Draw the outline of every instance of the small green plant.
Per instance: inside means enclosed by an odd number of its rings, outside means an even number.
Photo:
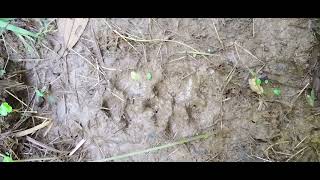
[[[2,78],[6,72],[4,69],[1,69],[0,72],[0,78]]]
[[[12,112],[12,108],[7,102],[3,102],[0,107],[0,116],[6,116],[10,113]]]
[[[261,79],[257,78],[256,78],[255,82],[256,80],[256,85],[260,86],[262,82]]]
[[[310,95],[308,94],[306,95],[306,99],[309,105],[313,107],[314,107],[314,103],[316,99],[315,94],[313,88],[310,93]]]
[[[137,72],[133,71],[131,73],[131,78],[136,81],[138,81],[140,78],[140,76]]]
[[[37,34],[38,38],[42,38],[48,34],[49,33],[55,32],[57,30],[54,25],[53,22],[56,20],[54,19],[50,21],[46,19],[41,19],[37,21],[40,23],[41,27],[38,33]]]
[[[18,27],[14,25],[10,24],[10,21],[13,19],[7,18],[0,18],[0,29],[3,29],[11,31],[15,33],[16,34],[26,37],[32,37],[36,38],[38,37],[37,33],[34,33],[25,29]]]
[[[152,80],[152,75],[149,71],[147,74],[147,80]]]
[[[253,78],[249,79],[249,84],[252,91],[256,92],[256,93],[261,95],[262,93],[263,95],[264,90],[262,86],[261,85],[261,79],[257,78],[254,74]]]
[[[3,158],[2,162],[14,162],[14,161],[11,156],[11,154],[10,156],[7,152],[7,155],[5,155],[1,154],[1,155]]]
[[[273,91],[274,95],[279,96],[281,95],[281,89],[279,88],[274,88]]]
[[[37,89],[35,91],[37,97],[44,97],[46,93],[46,87],[43,87],[41,90]]]

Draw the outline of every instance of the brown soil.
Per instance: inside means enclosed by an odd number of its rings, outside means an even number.
[[[59,150],[71,151],[82,138],[86,140],[83,146],[72,156],[59,157],[58,161],[92,161],[162,145],[203,133],[213,133],[209,138],[130,157],[119,161],[301,161],[319,161],[319,121],[316,108],[312,108],[306,103],[305,92],[298,95],[310,81],[310,62],[318,57],[314,47],[317,42],[310,29],[310,19],[150,19],[145,19],[90,19],[86,29],[80,40],[64,59],[56,58],[62,43],[57,32],[47,36],[42,42],[37,48],[41,61],[26,61],[25,66],[29,85],[41,88],[51,84],[50,94],[55,98],[54,103],[36,101],[33,109],[54,120],[53,126],[46,137],[39,137],[46,129],[40,130],[33,138]],[[281,89],[281,96],[267,95],[260,96],[251,90],[248,83],[250,76],[247,66],[254,71],[259,71],[260,76],[265,76]],[[112,30],[124,35],[129,34],[149,41],[125,40]],[[31,54],[18,54],[11,51],[12,58],[40,58]],[[133,70],[140,75],[140,80],[133,80],[130,75]],[[193,54],[191,47],[206,55]],[[35,155],[21,155],[21,159],[31,158]],[[145,79],[148,72],[152,74],[152,80]],[[239,46],[234,45],[235,41]]]

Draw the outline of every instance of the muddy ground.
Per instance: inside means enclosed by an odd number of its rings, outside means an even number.
[[[93,161],[165,144],[204,133],[211,133],[209,138],[134,156],[117,161],[318,161],[320,140],[318,110],[309,106],[306,101],[306,92],[311,86],[311,63],[318,57],[315,48],[318,43],[310,29],[311,19],[152,19],[90,19],[85,31],[79,41],[65,58],[57,58],[62,42],[57,32],[49,34],[36,48],[39,55],[23,52],[9,33],[7,42],[18,52],[8,49],[12,59],[23,59],[28,85],[40,88],[50,86],[50,95],[55,99],[42,102],[28,98],[33,101],[33,110],[53,120],[53,125],[44,138],[45,128],[32,135],[34,139],[62,151],[71,151],[83,138],[87,141],[71,156],[59,156],[59,153],[43,148],[36,154],[21,153],[19,158],[23,159],[52,156],[59,157],[54,161]],[[259,76],[267,76],[281,91],[281,96],[267,95],[259,95],[251,90],[248,83],[250,76],[249,70],[258,71]],[[133,70],[141,76],[138,80],[133,80],[130,75]],[[149,81],[146,76],[150,72],[153,78]],[[118,34],[132,38],[127,40]]]

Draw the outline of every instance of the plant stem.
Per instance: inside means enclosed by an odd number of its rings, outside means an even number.
[[[197,140],[201,139],[205,139],[209,137],[211,135],[207,134],[203,134],[201,135],[195,136],[191,138],[187,139],[185,139],[175,142],[164,145],[159,146],[155,147],[140,151],[133,152],[121,155],[115,156],[112,157],[99,160],[95,161],[97,162],[101,162],[108,161],[117,160],[125,158],[132,156],[149,152],[156,151],[162,149],[167,148],[178,145],[186,143]]]

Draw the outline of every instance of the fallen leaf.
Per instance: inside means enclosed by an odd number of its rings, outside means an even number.
[[[258,82],[257,84],[257,78],[251,78],[253,79],[249,79],[249,84],[252,91],[256,92],[256,93],[261,95],[261,93],[262,95],[264,91],[262,87]]]
[[[88,23],[89,19],[87,18],[62,18],[58,20],[58,29],[60,34],[63,38],[64,44],[64,49],[67,50],[71,49],[77,43],[85,29]]]

